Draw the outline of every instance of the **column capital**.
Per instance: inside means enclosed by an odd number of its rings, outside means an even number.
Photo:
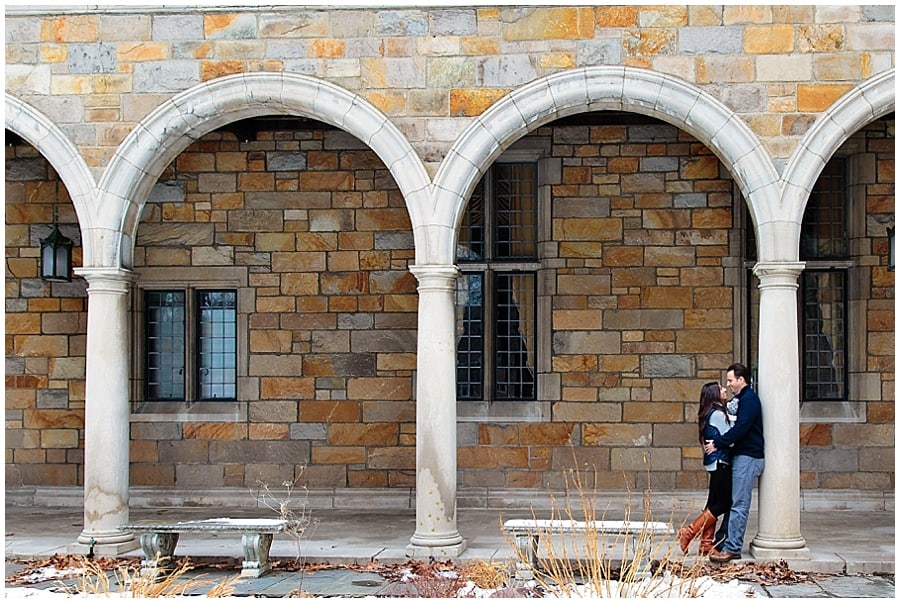
[[[410,272],[416,277],[419,282],[419,289],[443,289],[455,287],[455,281],[459,274],[459,270],[455,265],[449,264],[427,264],[423,265],[413,265],[409,266]]]
[[[74,269],[75,274],[83,277],[88,283],[88,294],[92,291],[112,293],[127,294],[135,277],[134,273],[130,270],[121,268],[99,267],[83,267]]]
[[[784,287],[796,289],[797,285],[797,279],[804,269],[806,264],[805,262],[791,262],[758,262],[753,268],[753,273],[760,279],[760,288],[775,288]]]

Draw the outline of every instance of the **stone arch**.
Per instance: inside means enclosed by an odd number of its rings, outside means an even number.
[[[90,238],[84,235],[90,228],[93,221],[91,202],[95,194],[95,181],[78,149],[52,121],[32,106],[6,93],[5,110],[5,127],[25,139],[43,155],[58,174],[65,185],[71,198],[82,233],[82,247],[85,266],[91,261],[92,249]]]
[[[722,103],[693,85],[672,76],[640,68],[601,66],[569,70],[539,79],[509,94],[476,119],[460,136],[441,165],[435,179],[435,221],[446,228],[437,247],[433,250],[438,256],[433,263],[453,263],[456,231],[467,197],[487,167],[517,139],[542,125],[567,115],[596,110],[622,110],[653,116],[685,130],[709,147],[730,170],[748,203],[753,221],[757,225],[770,219],[769,213],[778,203],[778,175],[770,157],[750,128],[732,111]]]
[[[868,79],[844,94],[823,114],[807,132],[789,159],[783,178],[783,198],[787,219],[800,225],[812,189],[827,162],[848,138],[873,121],[893,111],[895,106],[895,71],[891,69]]]
[[[114,230],[119,239],[104,246],[103,265],[128,267],[142,209],[149,192],[166,166],[191,143],[216,128],[239,119],[267,114],[296,115],[312,118],[340,128],[367,144],[387,166],[405,198],[419,249],[417,225],[423,223],[422,212],[426,208],[430,182],[423,164],[407,140],[385,115],[363,98],[331,83],[301,74],[263,72],[231,75],[200,84],[169,99],[141,121],[119,146],[100,183],[102,201],[99,218],[104,228]]]

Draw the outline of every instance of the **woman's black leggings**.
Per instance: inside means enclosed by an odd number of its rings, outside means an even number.
[[[709,482],[708,497],[706,507],[717,518],[730,510],[732,499],[731,500],[732,486],[731,466],[720,463],[715,471],[710,472]]]

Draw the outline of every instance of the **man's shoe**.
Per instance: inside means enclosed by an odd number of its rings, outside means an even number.
[[[709,558],[710,560],[715,562],[724,563],[728,562],[732,560],[741,559],[741,553],[733,553],[726,551],[722,551],[718,549],[715,549],[710,553]]]

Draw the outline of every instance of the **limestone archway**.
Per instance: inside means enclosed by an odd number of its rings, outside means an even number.
[[[786,218],[797,224],[799,229],[810,193],[826,163],[850,136],[873,121],[893,111],[895,107],[895,71],[892,69],[872,77],[844,94],[838,101],[816,120],[815,124],[807,132],[791,156],[783,176],[783,201],[786,211]]]
[[[85,265],[91,261],[93,249],[90,238],[83,235],[92,227],[94,209],[92,202],[95,195],[95,182],[78,149],[52,121],[35,108],[20,100],[6,93],[5,110],[5,127],[29,142],[36,150],[44,156],[62,180],[71,198],[82,234],[82,246]]]
[[[601,110],[627,111],[656,117],[690,133],[710,148],[728,168],[749,204],[752,220],[757,224],[772,220],[770,213],[778,204],[778,175],[770,157],[755,134],[736,114],[722,103],[697,87],[673,76],[638,68],[602,66],[571,70],[546,77],[518,89],[499,101],[472,123],[457,140],[442,163],[435,177],[435,222],[448,227],[437,246],[430,251],[436,254],[432,263],[454,262],[456,228],[463,213],[468,196],[486,168],[511,144],[529,132],[549,122],[572,114]]]
[[[97,259],[98,265],[128,267],[143,205],[151,189],[166,166],[191,143],[216,128],[239,119],[270,114],[303,116],[321,121],[342,129],[368,145],[387,166],[403,194],[414,230],[417,250],[425,247],[418,226],[424,222],[430,181],[422,163],[405,137],[381,112],[365,99],[338,86],[309,76],[287,73],[248,73],[222,77],[191,88],[166,101],[139,123],[118,148],[99,184],[102,201],[97,225],[115,232],[117,239],[104,246],[102,257]]]

